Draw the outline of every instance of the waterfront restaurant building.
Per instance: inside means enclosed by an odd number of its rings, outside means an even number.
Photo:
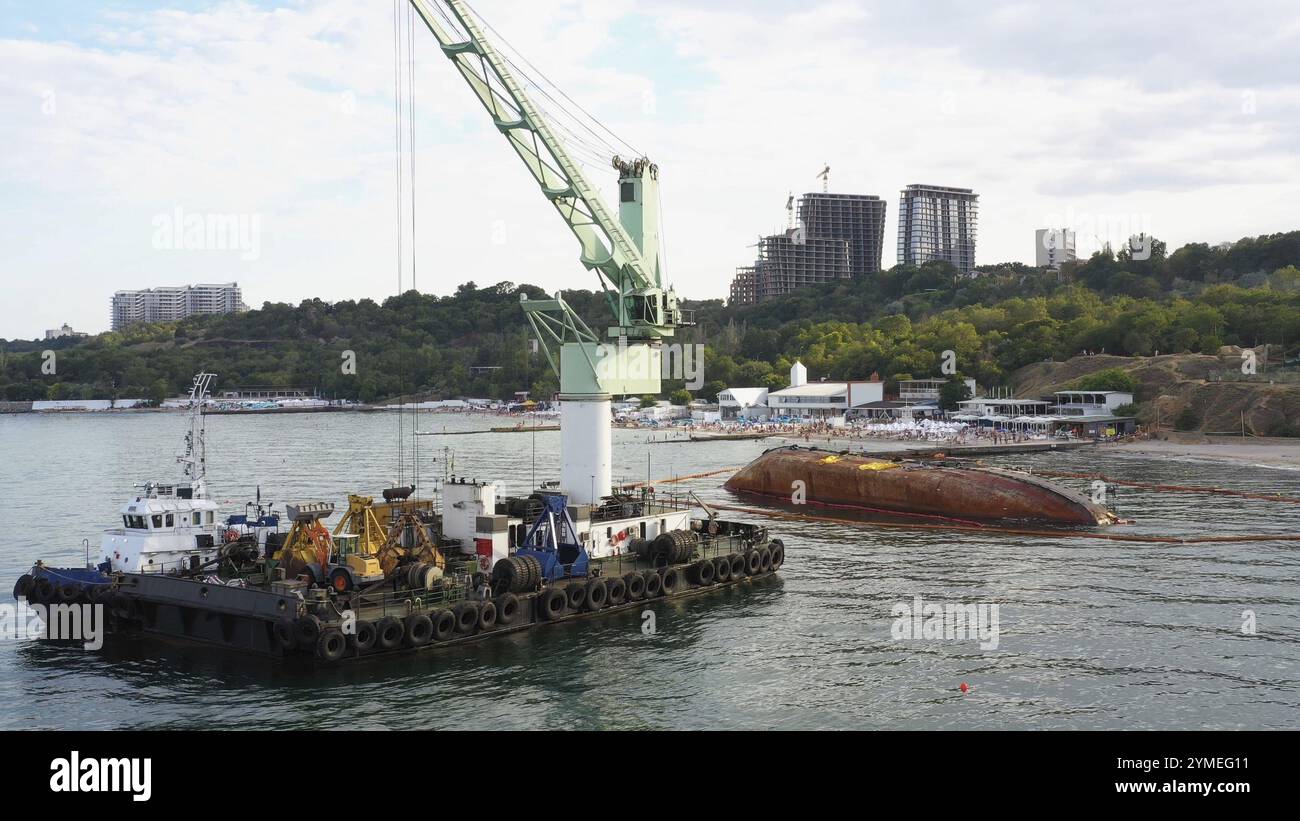
[[[1133,417],[1115,415],[1116,409],[1133,401],[1133,393],[1110,391],[1058,391],[1049,399],[978,398],[961,402],[959,412],[950,416],[953,421],[962,421],[978,425],[1014,430],[1034,430],[1044,432],[1068,432],[1075,436],[1083,438],[1131,434],[1137,425]]]
[[[768,413],[768,403],[769,390],[765,388],[728,388],[718,394],[718,404],[722,419],[748,418],[764,416]]]
[[[791,370],[790,386],[782,390],[771,392],[768,397],[768,406],[772,415],[779,416],[825,419],[837,418],[842,421],[848,412],[883,400],[883,381],[820,382],[808,383],[806,368],[797,360]]]

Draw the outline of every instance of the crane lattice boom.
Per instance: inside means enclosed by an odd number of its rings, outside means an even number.
[[[658,245],[658,167],[643,158],[628,162],[614,156],[610,161],[620,174],[620,219],[615,218],[512,72],[510,64],[484,36],[482,29],[461,0],[410,0],[411,4],[487,110],[499,130],[525,164],[542,191],[579,240],[582,265],[597,272],[616,321],[608,336],[651,340],[670,336],[683,319],[673,290],[663,290]],[[524,308],[537,328],[533,315],[568,311],[562,300],[524,300]],[[560,326],[576,325],[568,319],[562,319]]]

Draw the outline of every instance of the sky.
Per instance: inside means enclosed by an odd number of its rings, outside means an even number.
[[[1073,227],[1082,254],[1142,230],[1176,246],[1300,229],[1300,9],[1292,2],[1091,2],[1039,5],[1017,2],[768,2],[760,0],[472,0],[530,77],[544,76],[613,133],[660,165],[667,279],[687,298],[724,298],[736,267],[752,263],[758,236],[785,229],[787,194],[821,190],[816,174],[829,163],[831,192],[877,194],[888,202],[884,265],[894,264],[899,190],[912,182],[973,188],[980,196],[977,264],[1033,260],[1035,228]],[[392,0],[326,0],[273,2],[0,0],[0,338],[33,338],[66,322],[84,332],[107,330],[113,290],[237,280],[248,304],[385,297],[408,287],[446,295],[462,283],[529,282],[549,289],[597,287],[596,278],[578,263],[578,245],[427,30],[414,30],[414,198],[398,195]],[[597,162],[604,145],[578,145],[608,203],[615,203],[616,173]],[[565,119],[584,143],[615,142],[593,125],[601,140]],[[404,148],[402,180],[410,180],[412,159]]]

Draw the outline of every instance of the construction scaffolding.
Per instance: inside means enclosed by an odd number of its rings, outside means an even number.
[[[812,285],[846,279],[880,271],[886,202],[873,195],[806,193],[800,199],[798,205],[799,225],[780,234],[760,238],[758,258],[753,265],[738,268],[731,284],[730,305],[753,304]]]

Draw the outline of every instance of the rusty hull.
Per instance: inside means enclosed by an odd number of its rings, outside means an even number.
[[[1067,488],[1018,471],[981,467],[966,467],[910,461],[896,462],[793,446],[769,450],[736,473],[723,486],[730,491],[761,495],[790,502],[800,480],[808,503],[948,518],[993,521],[1009,520],[1092,526],[1113,524],[1117,518],[1104,507]]]

